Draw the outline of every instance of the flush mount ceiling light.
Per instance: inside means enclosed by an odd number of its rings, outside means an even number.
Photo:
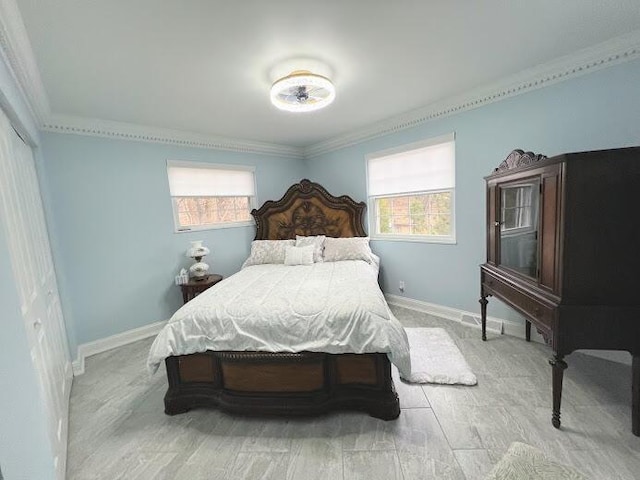
[[[332,82],[326,77],[307,70],[295,70],[287,75],[276,80],[271,87],[271,101],[273,105],[282,110],[293,112],[307,112],[317,110],[325,107],[332,103],[335,98],[335,88]]]

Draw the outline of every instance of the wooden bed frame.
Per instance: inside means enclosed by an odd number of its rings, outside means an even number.
[[[362,410],[377,418],[388,420],[397,418],[401,412],[391,376],[391,366],[386,354],[333,354],[310,352],[286,353],[208,351],[204,353],[169,357],[165,360],[169,386],[165,399],[165,414],[176,415],[197,407],[215,407],[228,412],[256,415],[315,415],[338,409]],[[320,185],[305,179],[299,183],[292,185],[279,201],[267,201],[260,209],[251,211],[257,226],[256,239],[295,239],[296,235],[325,235],[333,237],[365,236],[363,225],[364,202],[357,203],[348,196],[333,197]]]

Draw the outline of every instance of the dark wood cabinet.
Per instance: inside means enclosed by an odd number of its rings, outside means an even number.
[[[198,295],[219,282],[223,279],[223,276],[218,274],[209,274],[200,279],[190,278],[188,283],[181,285],[184,304],[193,299]]]
[[[640,295],[638,291],[640,268],[640,147],[629,148],[565,154],[550,158],[519,150],[514,151],[486,178],[487,224],[486,230],[487,260],[481,267],[481,289],[482,339],[486,340],[487,297],[495,296],[522,314],[526,320],[526,340],[530,340],[531,325],[535,326],[552,348],[553,426],[559,428],[563,372],[567,365],[563,357],[579,349],[627,350],[632,354],[632,432],[640,437]]]

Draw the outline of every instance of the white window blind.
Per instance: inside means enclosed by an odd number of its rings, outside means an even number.
[[[168,162],[167,168],[171,197],[199,197],[222,196],[242,196],[251,197],[255,196],[254,171],[240,167],[196,166],[180,162]]]
[[[397,153],[383,154],[373,156],[368,159],[368,196],[377,196],[402,193],[422,192],[455,188],[455,147],[453,134],[434,139],[429,145]]]

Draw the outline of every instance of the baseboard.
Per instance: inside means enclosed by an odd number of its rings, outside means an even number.
[[[479,314],[470,312],[455,308],[431,303],[391,294],[385,294],[385,298],[389,304],[410,309],[460,323],[473,328],[481,329],[481,320]],[[515,322],[511,322],[494,317],[487,316],[487,331],[499,334],[503,333],[504,325],[508,323],[516,326]],[[522,327],[523,332],[522,337],[524,339],[524,327]]]
[[[77,358],[72,364],[74,376],[83,375],[85,368],[85,359],[90,356],[129,344],[158,334],[167,321],[162,321],[127,331],[102,339],[79,345]],[[481,325],[479,314],[455,308],[422,301],[391,294],[385,294],[385,298],[389,304],[425,313],[456,322],[469,327],[479,329]],[[524,339],[525,335],[524,324],[494,317],[487,316],[487,331],[498,334],[505,334]],[[592,351],[583,351],[582,353],[621,363],[630,364],[630,356],[624,352]],[[544,344],[544,338],[533,328],[531,334],[531,340]]]
[[[398,306],[425,313],[456,322],[474,328],[481,328],[481,323],[480,316],[476,313],[468,312],[463,310],[422,301],[391,294],[385,294],[385,298],[389,304]],[[525,339],[525,324],[494,317],[487,317],[487,331],[495,333],[508,335],[523,339]],[[631,356],[628,352],[620,351],[588,350],[581,350],[578,352],[588,355],[614,362],[631,365]],[[534,327],[531,331],[531,341],[544,344],[544,338],[538,333]]]
[[[78,376],[83,374],[85,369],[85,359],[90,356],[129,344],[158,334],[167,321],[161,321],[113,335],[99,340],[79,345],[77,351],[77,357],[72,364],[74,376]]]

